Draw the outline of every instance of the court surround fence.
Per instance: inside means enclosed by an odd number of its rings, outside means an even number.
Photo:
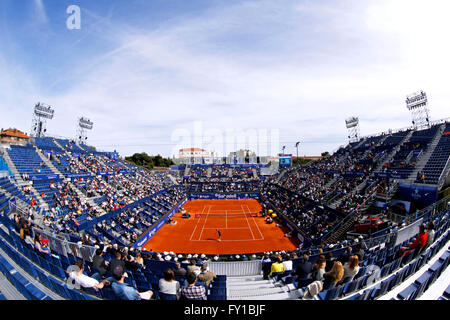
[[[209,270],[217,275],[236,276],[236,277],[241,276],[247,276],[260,275],[262,271],[262,264],[260,260],[255,260],[251,261],[247,261],[225,262],[207,262],[207,267],[208,265]]]

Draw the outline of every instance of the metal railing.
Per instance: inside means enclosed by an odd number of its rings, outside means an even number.
[[[33,232],[40,234],[41,238],[49,239],[48,247],[53,254],[62,255],[68,257],[69,253],[82,260],[92,262],[96,249],[95,247],[80,244],[72,242],[67,238],[63,235],[57,235],[46,230],[40,229],[33,227]]]
[[[437,183],[438,184],[438,188],[441,188],[444,183],[444,182],[446,178],[449,173],[448,170],[447,170],[450,165],[450,157],[449,157],[442,171]]]
[[[450,196],[448,196],[425,208],[416,212],[415,214],[409,214],[408,216],[398,215],[400,214],[390,213],[388,216],[389,219],[397,223],[403,223],[410,224],[414,221],[418,219],[422,218],[426,219],[433,216],[438,212],[440,212],[449,208],[450,208]]]
[[[225,262],[207,262],[207,267],[208,265],[209,270],[217,275],[236,276],[249,276],[260,275],[262,271],[262,262],[259,260],[255,260],[251,261],[247,261]]]

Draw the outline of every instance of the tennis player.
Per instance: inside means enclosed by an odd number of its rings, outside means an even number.
[[[220,242],[221,240],[221,231],[218,229],[216,229],[216,230],[218,234],[218,240],[216,240]]]

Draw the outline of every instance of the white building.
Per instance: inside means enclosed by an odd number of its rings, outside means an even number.
[[[198,148],[185,148],[179,150],[179,158],[203,158],[214,157],[216,153],[208,151],[204,149]]]

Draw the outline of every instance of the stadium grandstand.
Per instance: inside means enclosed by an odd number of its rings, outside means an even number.
[[[316,158],[304,165],[294,166],[280,153],[280,164],[249,162],[244,159],[224,158],[212,164],[199,163],[175,165],[168,170],[149,170],[121,159],[116,152],[99,152],[75,140],[40,135],[24,140],[7,139],[1,144],[0,157],[0,295],[1,299],[32,300],[110,300],[134,299],[178,300],[448,300],[450,296],[449,276],[450,206],[449,187],[450,124],[443,119],[423,128],[414,127],[362,138],[348,144],[330,155]],[[134,288],[134,293],[124,290],[123,286]]]

